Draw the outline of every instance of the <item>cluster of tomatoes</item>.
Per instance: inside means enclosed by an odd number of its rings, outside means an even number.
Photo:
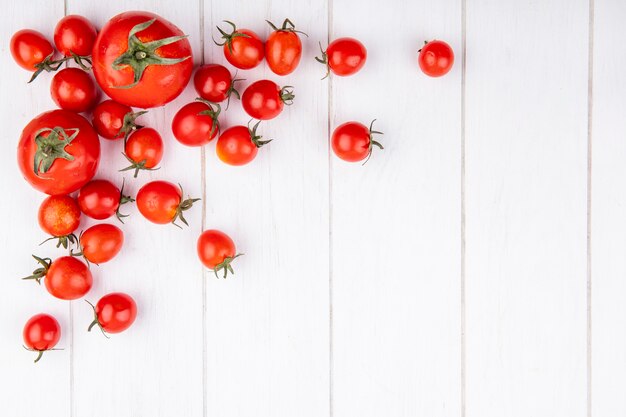
[[[192,50],[185,34],[172,23],[157,15],[146,12],[125,12],[110,19],[99,32],[86,18],[74,15],[63,17],[54,30],[54,47],[39,31],[20,30],[11,38],[11,53],[20,67],[33,72],[31,82],[43,71],[56,71],[50,86],[51,96],[59,108],[36,116],[23,130],[18,147],[18,165],[26,181],[34,188],[48,195],[40,205],[38,218],[41,229],[61,246],[70,250],[69,255],[53,259],[33,256],[40,266],[26,279],[44,283],[48,292],[59,299],[72,300],[84,297],[91,290],[93,279],[89,266],[110,261],[121,251],[124,241],[124,232],[114,224],[100,222],[76,235],[82,215],[101,221],[115,216],[123,223],[122,204],[135,202],[141,214],[152,223],[163,224],[180,222],[187,224],[183,214],[199,199],[184,197],[182,186],[166,181],[151,181],[141,187],[134,198],[124,194],[124,187],[102,179],[94,179],[100,160],[100,138],[123,142],[123,153],[130,164],[119,171],[133,171],[135,178],[143,170],[157,169],[164,152],[163,138],[155,129],[138,125],[136,120],[149,109],[167,104],[183,91],[191,79],[193,68]],[[257,134],[259,122],[277,117],[294,99],[294,88],[265,80],[253,81],[240,96],[234,85],[239,81],[223,65],[210,64],[198,67],[192,81],[199,97],[178,110],[171,123],[174,139],[186,146],[203,146],[217,137],[216,152],[222,162],[237,166],[249,163],[256,157],[258,149],[270,142]],[[280,28],[268,22],[272,30],[265,42],[251,30],[239,29],[229,20],[230,33],[218,27],[225,59],[235,67],[244,70],[256,67],[265,59],[273,73],[282,76],[292,73],[298,66],[302,53],[301,33],[288,18]],[[368,160],[374,146],[383,147],[374,137],[378,132],[358,122],[348,122],[336,127],[331,139],[332,149],[339,158],[352,162]],[[88,329],[98,326],[106,334],[124,331],[135,321],[137,305],[130,295],[117,292],[103,296],[93,307],[95,317]],[[315,59],[326,66],[327,72],[342,76],[354,75],[365,65],[367,52],[363,44],[354,38],[340,38],[332,42]],[[197,239],[197,253],[202,264],[216,272],[233,273],[232,262],[238,257],[233,240],[220,230],[206,230]],[[26,322],[23,333],[25,347],[38,353],[36,362],[46,350],[54,349],[60,338],[60,324],[49,314],[38,314]],[[419,66],[429,76],[442,76],[450,70],[454,58],[451,48],[443,41],[431,41],[420,50]],[[231,95],[240,99],[244,110],[257,123],[220,129],[221,102],[230,103]],[[100,89],[110,98],[97,104]],[[91,122],[79,113],[91,113]]]

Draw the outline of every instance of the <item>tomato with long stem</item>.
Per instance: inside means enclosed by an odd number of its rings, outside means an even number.
[[[378,131],[373,130],[373,125],[375,121],[373,119],[369,127],[357,122],[347,122],[337,127],[332,134],[331,143],[333,151],[339,158],[349,162],[358,162],[364,160],[367,162],[371,156],[374,146],[383,149],[382,144],[374,139],[374,135],[383,133]]]
[[[119,292],[106,294],[98,301],[95,306],[88,301],[86,302],[93,308],[94,314],[94,318],[87,330],[91,331],[94,326],[98,326],[106,338],[108,333],[119,333],[129,328],[135,321],[137,314],[137,305],[133,298],[127,294]]]
[[[80,243],[80,253],[75,253],[71,252],[72,256],[81,256],[89,263],[99,264],[107,262],[114,258],[121,251],[124,241],[124,235],[121,229],[114,225],[103,223],[94,225],[82,232],[79,239]]]
[[[194,76],[194,87],[200,98],[212,103],[219,103],[227,100],[227,109],[229,104],[231,95],[233,95],[240,100],[240,95],[235,87],[235,83],[244,79],[233,78],[227,68],[218,64],[209,64],[199,67]]]
[[[276,74],[282,76],[292,73],[297,67],[300,61],[302,53],[302,43],[299,38],[298,33],[308,36],[306,33],[296,30],[295,26],[289,19],[285,19],[281,28],[276,27],[273,23],[267,20],[266,21],[273,30],[265,42],[265,55],[269,68]]]
[[[245,111],[252,117],[259,120],[269,120],[278,116],[282,111],[285,105],[292,105],[295,97],[292,86],[285,86],[281,88],[275,82],[268,80],[259,80],[247,87],[242,96],[242,104]]]
[[[98,91],[94,82],[89,74],[82,70],[77,68],[66,68],[56,73],[52,80],[50,88],[50,92],[53,100],[60,108],[76,112],[85,112],[91,109],[95,104],[98,95]]]
[[[356,39],[348,37],[337,39],[330,43],[324,52],[320,43],[320,49],[323,56],[314,58],[327,67],[326,75],[322,78],[327,78],[331,71],[334,75],[343,76],[347,76],[352,75],[359,71],[365,64],[367,57],[367,51],[364,45]]]
[[[59,323],[52,315],[41,313],[33,316],[27,321],[23,329],[23,335],[24,347],[28,350],[37,352],[37,356],[34,361],[36,364],[40,359],[45,351],[54,350],[60,339],[61,335],[61,328]]]
[[[78,242],[73,232],[77,229],[80,223],[81,212],[75,199],[67,195],[57,195],[55,196],[50,196],[43,200],[38,211],[38,221],[40,226],[43,231],[52,236],[45,241],[57,239],[57,247],[63,246],[66,250],[69,245]]]
[[[107,180],[97,179],[91,181],[81,188],[77,198],[78,205],[83,213],[88,216],[95,219],[100,220],[106,219],[114,215],[123,223],[123,218],[128,216],[120,212],[120,207],[124,204],[135,201],[132,197],[124,194],[124,181],[120,190],[111,182]]]
[[[203,99],[197,99],[197,100],[182,107],[175,115],[172,121],[172,131],[175,138],[182,144],[188,146],[201,146],[209,142],[215,138],[219,132],[219,122],[218,117],[221,111],[220,104],[211,103]]]
[[[183,201],[183,190],[181,186],[165,181],[153,181],[144,185],[138,192],[136,197],[138,210],[148,220],[157,224],[164,224],[171,223],[180,228],[176,222],[179,218],[185,225],[189,225],[184,217],[184,212],[190,209],[199,198],[188,198]]]
[[[66,256],[60,257],[53,261],[49,258],[42,258],[32,255],[35,260],[39,263],[40,267],[34,270],[30,276],[23,278],[25,280],[35,280],[39,285],[43,278],[47,290],[50,294],[57,298],[65,300],[72,300],[80,298],[87,294],[91,288],[93,283],[92,275],[85,263],[72,256]]]
[[[256,33],[247,29],[237,29],[236,25],[229,21],[223,21],[232,27],[230,34],[226,32],[218,26],[217,28],[220,33],[222,38],[222,43],[214,41],[216,45],[223,46],[223,53],[228,62],[237,68],[242,69],[250,69],[259,65],[264,57],[264,46],[262,41]]]
[[[259,148],[270,142],[272,139],[263,141],[261,136],[257,134],[257,130],[260,120],[252,128],[244,126],[234,126],[224,131],[218,139],[216,147],[217,154],[220,160],[227,164],[237,166],[245,165],[253,160],[256,156]]]
[[[155,129],[149,128],[143,128],[133,132],[128,138],[125,145],[125,150],[123,154],[131,165],[119,171],[127,171],[134,170],[134,177],[136,178],[140,170],[155,170],[159,169],[156,167],[161,160],[163,155],[163,142],[160,134]]]
[[[143,127],[136,123],[136,119],[148,111],[133,112],[131,107],[118,103],[113,100],[106,100],[96,105],[93,111],[92,123],[98,134],[105,139],[114,140],[122,138],[126,138],[134,131]]]
[[[224,233],[218,230],[205,230],[199,237],[197,243],[197,252],[200,260],[204,266],[214,271],[216,278],[219,271],[223,271],[223,278],[227,277],[228,273],[235,274],[231,264],[238,257],[244,255],[241,253],[236,253],[235,245],[232,239]]]

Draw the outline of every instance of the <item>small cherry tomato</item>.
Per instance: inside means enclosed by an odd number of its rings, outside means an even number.
[[[76,243],[76,236],[72,233],[79,227],[81,212],[75,199],[67,195],[57,195],[55,196],[50,196],[44,199],[39,208],[38,215],[38,221],[41,228],[44,232],[53,236],[51,239],[58,239],[57,247],[63,246],[67,250],[69,243]]]
[[[83,232],[80,236],[80,241],[81,253],[76,254],[72,253],[73,256],[83,256],[89,262],[99,264],[107,262],[116,256],[120,251],[124,242],[124,235],[121,229],[111,224],[96,224]]]
[[[22,279],[27,280],[35,280],[38,284],[45,277],[44,281],[46,288],[50,294],[57,298],[65,300],[73,300],[84,296],[92,288],[93,279],[88,267],[83,262],[72,256],[66,256],[60,257],[53,261],[49,258],[41,258],[34,255],[32,256],[41,266],[29,276]]]
[[[135,201],[134,199],[123,194],[124,184],[121,190],[117,188],[114,184],[107,180],[96,179],[91,181],[80,189],[77,199],[79,207],[84,214],[94,219],[101,220],[108,218],[115,214],[118,219],[123,223],[122,218],[129,216],[119,212],[120,206],[126,203]]]
[[[135,130],[142,127],[135,123],[136,119],[148,111],[133,112],[130,107],[116,102],[112,100],[105,100],[97,105],[93,111],[92,123],[98,134],[105,139],[113,140],[127,137],[131,133]]]
[[[23,329],[23,339],[25,348],[39,353],[34,361],[38,362],[45,351],[53,349],[59,341],[61,336],[61,329],[57,320],[52,315],[42,313],[33,316],[27,321]]]
[[[327,66],[327,73],[325,77],[332,71],[334,75],[343,76],[348,76],[356,73],[364,66],[367,56],[367,51],[364,45],[356,39],[347,37],[337,39],[329,44],[326,51],[322,51],[322,58],[315,57],[317,61]]]
[[[213,103],[219,103],[226,100],[230,101],[230,96],[234,95],[240,100],[239,92],[235,88],[235,83],[242,79],[233,79],[228,69],[222,65],[214,64],[210,64],[199,67],[194,76],[194,86],[200,98]]]
[[[295,25],[288,19],[285,19],[281,28],[278,28],[268,20],[267,23],[272,27],[273,31],[266,40],[265,45],[265,55],[269,68],[276,74],[282,76],[292,73],[297,67],[300,61],[302,52],[302,44],[299,38],[298,33],[306,34],[295,29]]]
[[[73,111],[78,113],[87,111],[91,109],[96,101],[98,93],[94,82],[88,73],[78,68],[66,68],[56,73],[52,80],[50,88],[51,95],[55,103],[62,109]]]
[[[182,144],[188,146],[201,146],[211,141],[219,133],[219,125],[218,116],[221,110],[220,105],[208,102],[199,98],[197,101],[188,104],[182,107],[175,115],[172,121],[172,130],[175,138]]]
[[[223,278],[226,278],[228,273],[235,274],[231,265],[232,261],[243,254],[236,254],[235,244],[231,238],[223,232],[216,230],[205,230],[199,237],[197,243],[197,251],[199,259],[205,267],[212,269],[217,277],[217,273],[222,270],[224,271]]]
[[[275,82],[268,80],[259,80],[247,87],[242,96],[242,104],[245,111],[252,117],[256,119],[263,120],[273,119],[281,113],[285,104],[291,105],[295,96],[293,93],[293,87],[287,86],[280,88]]]
[[[250,69],[259,65],[263,59],[264,55],[264,46],[259,36],[253,31],[246,29],[237,29],[235,24],[229,21],[224,21],[232,27],[231,33],[227,33],[218,26],[217,28],[222,36],[223,43],[214,42],[219,46],[223,46],[224,55],[230,64],[240,69]]]
[[[454,62],[454,54],[452,48],[445,42],[438,40],[432,40],[434,41],[426,42],[425,44],[419,52],[418,62],[423,73],[431,77],[439,77],[448,73],[452,67]]]
[[[163,154],[163,142],[160,134],[155,129],[149,128],[142,128],[133,132],[128,138],[125,145],[125,151],[124,155],[131,165],[121,170],[122,171],[134,170],[134,177],[137,177],[139,170],[155,170],[156,165],[161,161]]]
[[[57,24],[54,31],[54,42],[57,50],[67,57],[72,56],[72,53],[81,56],[87,56],[91,55],[97,34],[97,30],[93,24],[83,16],[75,15],[67,15],[60,20]]]
[[[119,333],[127,329],[132,325],[136,318],[137,312],[137,307],[133,298],[125,293],[118,292],[105,295],[99,300],[95,306],[90,303],[94,311],[94,321],[88,326],[88,332],[95,326],[99,326],[104,335],[108,333]]]
[[[13,58],[18,65],[23,68],[30,71],[37,71],[37,65],[42,63],[48,57],[52,58],[54,50],[50,42],[46,39],[44,35],[37,31],[28,29],[24,29],[17,32],[13,35],[10,41],[10,48]]]
[[[222,133],[218,139],[216,147],[217,154],[220,160],[230,165],[239,166],[244,165],[252,161],[257,155],[258,148],[272,141],[271,140],[261,141],[262,136],[255,134],[260,121],[251,128],[244,126],[233,126]]]
[[[193,206],[193,203],[200,200],[199,198],[189,198],[183,201],[183,188],[166,181],[153,181],[144,185],[138,192],[136,197],[138,210],[148,220],[157,224],[164,224],[171,223],[179,227],[181,227],[175,223],[178,218],[186,225],[188,224],[182,213]]]
[[[331,144],[334,152],[339,158],[349,162],[357,162],[365,159],[367,161],[371,155],[374,145],[383,150],[383,146],[373,138],[375,134],[382,134],[382,132],[372,130],[375,119],[369,127],[357,122],[347,122],[337,127],[332,134]]]

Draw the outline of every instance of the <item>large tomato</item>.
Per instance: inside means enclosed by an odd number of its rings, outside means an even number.
[[[132,11],[119,14],[108,21],[99,33],[92,53],[93,71],[99,85],[108,96],[120,103],[135,107],[148,108],[161,106],[171,101],[181,93],[190,80],[193,67],[192,49],[183,32],[176,26],[159,16],[148,12]]]
[[[18,165],[25,179],[36,189],[49,195],[68,194],[78,190],[94,176],[98,166],[100,155],[100,143],[96,132],[85,118],[73,112],[64,110],[54,110],[37,115],[23,130],[18,146]]]

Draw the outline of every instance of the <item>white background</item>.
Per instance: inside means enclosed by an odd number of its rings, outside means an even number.
[[[0,153],[0,211],[3,221],[0,244],[0,413],[4,416],[185,416],[298,417],[302,416],[607,417],[626,416],[626,142],[623,134],[626,122],[626,2],[615,0],[494,1],[490,0],[297,1],[293,0],[226,1],[108,0],[3,1],[0,26],[0,90],[3,149]],[[151,225],[133,208],[124,228],[126,244],[118,259],[93,269],[95,285],[86,298],[93,302],[109,291],[125,291],[137,298],[139,319],[129,331],[106,339],[96,332],[85,332],[93,314],[85,301],[66,302],[52,298],[43,288],[19,280],[34,268],[30,253],[56,257],[63,252],[37,244],[45,238],[35,219],[42,197],[23,181],[16,166],[15,149],[21,130],[33,116],[55,107],[48,93],[50,73],[27,86],[28,74],[13,62],[8,49],[10,36],[20,28],[34,28],[51,37],[56,22],[65,14],[83,14],[101,27],[113,14],[140,8],[161,14],[189,34],[196,62],[225,62],[221,51],[210,39],[224,18],[267,36],[266,18],[278,24],[287,16],[305,33],[303,59],[296,73],[280,79],[264,65],[242,73],[246,84],[264,77],[295,88],[295,103],[276,119],[261,125],[260,132],[274,139],[248,167],[227,167],[216,158],[213,142],[202,149],[182,147],[171,137],[170,122],[175,111],[195,96],[192,87],[166,108],[152,110],[142,120],[163,134],[167,151],[160,171],[125,178],[132,193],[151,178],[180,182],[190,194],[204,199],[187,214],[190,228]],[[350,119],[368,123],[375,117],[385,146],[364,166],[342,162],[329,153],[329,130]],[[320,81],[325,69],[313,60],[318,44],[342,36],[355,36],[368,47],[368,62],[357,76]],[[195,255],[195,241],[202,228],[218,228],[230,234],[245,255],[235,262],[236,275],[224,281],[203,270]],[[38,365],[22,347],[21,328],[37,312],[53,313],[63,326],[62,351],[48,352]],[[442,79],[429,79],[417,69],[417,51],[425,39],[446,39],[457,53],[453,70]],[[97,176],[121,182],[121,143],[103,141],[103,160]],[[236,101],[222,118],[223,127],[248,122]]]

